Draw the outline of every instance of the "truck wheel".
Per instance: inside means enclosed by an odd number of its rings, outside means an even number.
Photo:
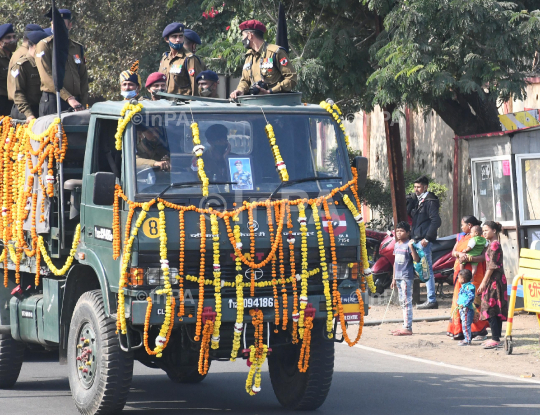
[[[24,357],[25,344],[16,341],[8,334],[0,334],[0,389],[7,389],[13,387],[19,376]]]
[[[324,321],[315,321],[311,342],[311,353],[308,370],[304,373],[299,372],[298,363],[301,344],[278,347],[270,355],[268,361],[270,378],[274,392],[281,405],[288,409],[297,410],[315,410],[323,404],[329,391],[332,379],[334,367],[334,342],[323,338],[323,327]]]
[[[116,324],[114,319],[105,317],[102,295],[100,290],[93,290],[85,293],[79,298],[71,320],[67,351],[69,383],[73,399],[80,413],[86,415],[117,413],[122,410],[126,402],[132,379],[133,369],[133,352],[125,353],[120,348],[116,332]]]

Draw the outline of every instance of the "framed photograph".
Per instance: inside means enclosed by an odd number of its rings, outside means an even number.
[[[238,183],[232,186],[232,190],[253,190],[253,186],[252,171],[250,162],[249,158],[228,158],[231,181]]]

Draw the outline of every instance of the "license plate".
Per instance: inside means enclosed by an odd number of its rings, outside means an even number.
[[[244,299],[244,308],[269,308],[274,307],[274,297],[249,297]],[[232,299],[228,299],[228,307],[231,309],[237,309],[237,301]]]

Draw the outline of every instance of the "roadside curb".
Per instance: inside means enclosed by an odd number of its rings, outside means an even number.
[[[524,378],[492,372],[455,365],[416,357],[413,356],[403,355],[391,352],[357,344],[353,347],[368,351],[395,357],[426,364],[458,370],[467,371],[473,373],[492,376],[507,379],[540,385],[540,381],[526,378]]]

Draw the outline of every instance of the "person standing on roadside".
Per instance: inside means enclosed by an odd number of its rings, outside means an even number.
[[[441,224],[441,219],[439,213],[439,198],[433,193],[428,191],[429,181],[426,176],[422,176],[414,181],[414,194],[409,195],[407,199],[407,212],[412,218],[412,222],[411,239],[414,239],[416,249],[424,251],[425,256],[429,267],[430,279],[426,282],[427,296],[427,301],[416,308],[420,309],[438,309],[438,304],[436,298],[436,293],[432,262],[432,243],[436,241],[437,237],[437,231]]]

